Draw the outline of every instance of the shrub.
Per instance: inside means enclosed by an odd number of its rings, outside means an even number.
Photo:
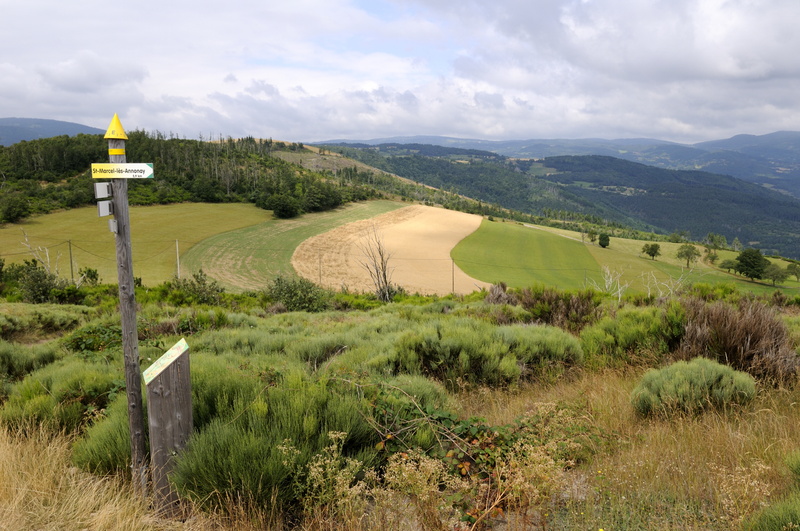
[[[80,328],[68,336],[64,341],[64,346],[70,350],[77,353],[86,352],[101,352],[113,349],[119,349],[122,345],[122,330],[120,325],[98,324],[92,324]]]
[[[179,492],[207,505],[214,505],[228,499],[247,499],[256,504],[276,504],[285,511],[296,507],[302,492],[297,489],[298,482],[292,480],[286,458],[278,449],[288,438],[298,453],[292,467],[304,468],[314,456],[328,446],[328,432],[337,431],[348,434],[341,447],[341,455],[361,461],[367,466],[375,463],[376,453],[375,446],[379,439],[374,429],[365,419],[363,406],[355,392],[342,393],[329,389],[324,381],[314,381],[295,375],[268,389],[254,403],[237,405],[235,416],[217,418],[204,429],[195,433],[184,452],[177,458],[172,479]]]
[[[783,381],[797,376],[800,358],[792,348],[789,331],[774,309],[758,301],[743,300],[736,306],[720,302],[707,304],[697,298],[685,301],[687,320],[679,351],[680,358],[687,359],[702,356],[710,358],[747,372],[757,377]]]
[[[743,528],[748,531],[761,531],[794,530],[800,528],[800,492],[794,492],[786,498],[771,505],[759,511],[744,523]]]
[[[54,362],[58,357],[58,353],[54,344],[46,345],[39,345],[28,347],[13,344],[0,340],[0,376],[4,376],[11,380],[19,380],[27,374]]]
[[[67,281],[48,271],[37,263],[33,261],[26,261],[19,278],[19,287],[23,300],[30,303],[40,303],[51,302],[55,300],[54,291],[61,290],[67,287]]]
[[[121,393],[110,404],[99,421],[88,427],[83,437],[76,442],[73,449],[73,463],[80,468],[97,474],[106,475],[124,473],[130,469],[131,463],[131,448],[127,398],[125,394]],[[148,429],[147,421],[144,430]]]
[[[181,306],[197,304],[218,305],[225,290],[214,280],[210,280],[201,268],[198,272],[193,274],[191,278],[175,278],[166,285],[169,291],[167,299],[172,304]]]
[[[8,399],[0,411],[0,420],[16,425],[40,424],[53,429],[62,429],[69,432],[78,430],[95,419],[96,414],[106,407],[124,387],[124,381],[116,368],[102,362],[90,363],[74,358],[70,358],[53,363],[28,375],[23,380],[12,387]]]
[[[699,413],[710,408],[721,409],[731,405],[739,405],[749,403],[755,396],[756,389],[754,379],[746,373],[740,372],[706,358],[697,358],[689,362],[679,361],[663,369],[652,369],[647,372],[632,393],[631,401],[635,410],[642,416],[667,415],[682,412],[692,414]]]
[[[451,390],[457,389],[461,382],[489,385],[509,385],[517,382],[521,376],[530,377],[543,376],[548,368],[556,368],[560,371],[563,367],[578,364],[582,361],[582,350],[575,340],[565,332],[554,328],[542,327],[509,326],[498,329],[486,323],[467,319],[453,319],[441,318],[400,334],[396,341],[393,354],[389,359],[394,373],[420,374],[437,379]]]
[[[64,332],[76,327],[84,317],[89,315],[90,309],[84,307],[15,303],[3,307],[0,316],[0,338],[8,340],[29,337],[33,337],[37,340],[44,336],[57,332]]]
[[[652,357],[659,358],[668,352],[679,340],[683,331],[682,323],[684,318],[680,307],[672,306],[665,309],[659,307],[623,308],[613,316],[607,316],[591,326],[583,329],[580,335],[582,348],[587,357],[592,359],[591,363],[600,366],[634,362],[644,357]]]
[[[532,314],[533,319],[537,322],[543,323],[573,331],[579,331],[597,318],[597,314],[601,299],[600,294],[590,289],[575,292],[561,291],[551,287],[539,286],[522,290],[517,296],[521,306]]]
[[[266,291],[268,296],[272,301],[282,303],[288,311],[298,311],[319,312],[329,309],[331,305],[331,296],[328,291],[303,278],[295,279],[290,279],[283,276],[277,276]]]

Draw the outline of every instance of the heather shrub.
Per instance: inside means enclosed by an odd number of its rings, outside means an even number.
[[[710,358],[758,377],[781,381],[785,381],[795,378],[800,364],[800,359],[792,347],[789,330],[774,309],[761,302],[744,299],[736,306],[720,302],[708,304],[698,299],[690,299],[683,302],[688,316],[678,354],[683,360],[701,356]]]
[[[744,522],[743,528],[747,531],[770,531],[795,530],[800,529],[800,492],[796,491],[785,498],[772,504],[756,513]]]
[[[589,363],[597,366],[616,365],[635,362],[644,358],[660,358],[671,350],[683,332],[683,317],[679,306],[670,306],[666,308],[658,307],[628,307],[617,310],[616,315],[606,316],[592,326],[584,328],[580,335],[581,345]]]
[[[573,331],[578,331],[596,319],[602,295],[590,289],[572,292],[559,290],[541,285],[523,290],[516,295],[520,304],[526,311],[530,312],[534,321]]]
[[[69,331],[79,325],[81,321],[91,313],[91,309],[87,307],[64,305],[13,303],[15,304],[2,305],[0,312],[0,338],[10,340],[28,336],[37,336],[48,335],[53,333]]]
[[[551,327],[511,326],[496,328],[487,323],[468,319],[440,319],[428,322],[400,334],[397,338],[393,352],[385,357],[394,373],[419,374],[437,379],[450,389],[457,389],[461,382],[497,386],[514,384],[522,377],[539,377],[551,368],[559,370],[582,362],[582,353],[580,347],[568,333]]]
[[[281,276],[277,276],[266,291],[267,295],[273,302],[280,303],[289,311],[321,312],[330,308],[332,299],[331,293],[304,278],[292,279]]]
[[[323,380],[315,381],[294,372],[286,376],[278,385],[265,387],[251,402],[235,404],[232,414],[216,418],[193,436],[184,452],[177,458],[172,480],[180,493],[204,504],[214,505],[227,499],[246,499],[260,505],[275,503],[289,512],[295,506],[303,492],[297,489],[297,478],[290,476],[293,469],[306,467],[313,457],[329,445],[328,432],[348,433],[341,447],[342,456],[358,460],[368,466],[375,461],[378,435],[365,418],[363,405],[356,392],[331,387]],[[290,468],[278,447],[289,439],[298,453]]]
[[[69,432],[79,430],[95,418],[97,412],[105,408],[109,402],[115,398],[124,385],[120,370],[102,362],[89,362],[74,358],[67,358],[51,364],[26,376],[23,380],[13,385],[8,398],[0,410],[0,420],[15,425],[41,424],[50,428],[64,430]]]
[[[346,351],[352,343],[345,336],[345,334],[318,334],[311,337],[305,337],[287,344],[286,349],[286,355],[295,356],[302,361],[307,363],[312,370],[316,370],[323,364],[331,358]]]
[[[108,406],[97,421],[87,428],[82,438],[77,441],[73,447],[73,463],[80,468],[97,474],[106,475],[118,473],[124,473],[129,470],[131,463],[131,447],[127,397],[125,393],[120,393]],[[149,427],[145,422],[145,431]]]
[[[697,358],[689,362],[679,361],[663,369],[651,369],[643,377],[632,393],[631,401],[634,408],[641,416],[667,415],[678,413],[696,414],[711,408],[722,409],[728,406],[746,404],[754,398],[756,391],[754,379],[749,375],[705,358]]]
[[[273,354],[282,352],[291,341],[292,337],[284,330],[275,330],[255,328],[238,329],[219,331],[212,333],[199,334],[192,339],[192,348],[197,351],[201,351],[216,355],[228,353],[235,353],[239,355],[248,357]]]
[[[18,380],[26,375],[55,361],[60,356],[54,344],[27,346],[15,344],[0,340],[0,378],[4,378],[11,381]]]
[[[558,328],[549,326],[504,326],[498,328],[494,334],[508,345],[510,351],[514,353],[519,362],[524,368],[523,376],[529,375],[534,377],[547,375],[553,377],[559,376],[568,367],[582,365],[584,356],[579,339]]]

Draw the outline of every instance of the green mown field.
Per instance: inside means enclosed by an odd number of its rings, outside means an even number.
[[[596,244],[581,241],[579,233],[563,230],[525,226],[519,224],[484,221],[478,230],[463,240],[453,249],[451,256],[459,267],[472,277],[490,283],[505,282],[508,286],[520,288],[539,283],[565,289],[579,289],[585,287],[604,286],[604,267],[614,275],[619,275],[619,282],[632,290],[655,293],[667,291],[679,281],[694,283],[735,283],[739,289],[760,293],[775,290],[771,285],[751,282],[738,276],[721,271],[706,263],[697,262],[687,270],[685,262],[675,257],[681,243],[659,242],[662,255],[653,260],[640,252],[645,242],[613,237],[608,248],[602,248]],[[781,284],[783,288],[798,289],[800,285],[793,277]],[[738,253],[721,250],[719,261],[735,258]]]
[[[581,242],[543,231],[531,229],[518,224],[484,221],[478,230],[460,242],[453,250],[451,255],[461,269],[474,278],[491,283],[504,282],[511,287],[524,287],[536,282],[555,286],[564,289],[571,289],[584,286],[588,278],[599,281],[601,267]]]
[[[271,213],[249,204],[217,204],[186,203],[160,206],[130,207],[130,213],[134,276],[142,278],[144,285],[154,285],[170,279],[176,274],[176,247],[183,254],[193,245],[213,235],[261,223],[271,218]],[[19,224],[11,224],[0,227],[0,256],[8,263],[18,263],[31,258],[31,254],[23,244],[25,233],[32,247],[43,249],[41,255],[49,255],[51,266],[58,269],[63,278],[78,277],[78,270],[85,267],[97,269],[103,283],[117,283],[116,254],[114,236],[109,230],[106,218],[98,218],[96,207],[86,207],[34,217]],[[70,268],[70,247],[72,255],[72,268]]]
[[[230,291],[262,288],[278,274],[295,275],[290,262],[295,248],[304,240],[350,222],[371,218],[408,205],[390,201],[371,201],[349,205],[331,212],[308,214],[289,220],[272,219],[271,213],[247,204],[182,204],[131,208],[131,223],[134,275],[150,286],[169,280],[177,273],[177,253],[181,253],[181,272],[184,277],[201,269]],[[632,290],[656,293],[677,279],[693,282],[733,282],[741,289],[758,293],[774,290],[769,284],[751,282],[703,263],[696,263],[690,271],[675,256],[679,244],[660,242],[662,255],[653,260],[641,253],[643,242],[612,237],[608,248],[582,241],[578,233],[563,230],[538,228],[512,223],[484,221],[478,230],[466,238],[453,249],[451,256],[460,268],[474,278],[491,283],[504,282],[512,288],[543,284],[565,289],[602,286],[604,268],[620,276],[618,281]],[[0,257],[10,264],[32,258],[31,252],[23,245],[25,239],[66,278],[78,278],[78,270],[85,267],[97,269],[103,283],[116,283],[117,275],[114,237],[108,230],[107,218],[98,218],[94,207],[86,207],[32,218],[22,223],[0,226]],[[793,277],[782,284],[783,289],[796,290],[800,284]],[[735,252],[721,251],[719,260],[737,257]]]

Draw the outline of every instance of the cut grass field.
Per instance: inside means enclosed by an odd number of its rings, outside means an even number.
[[[583,243],[544,231],[536,230],[514,223],[493,222],[484,220],[478,230],[460,242],[453,250],[451,254],[457,265],[469,275],[489,283],[504,282],[511,287],[525,287],[537,282],[565,289],[571,289],[583,286],[588,279],[600,280],[600,266]]]
[[[387,201],[371,201],[351,204],[333,211],[316,214],[307,214],[291,220],[271,220],[252,226],[209,237],[191,248],[182,258],[182,271],[195,272],[201,268],[224,287],[234,291],[264,289],[268,282],[280,274],[291,276],[295,275],[291,262],[292,255],[297,247],[305,240],[345,224],[371,218],[407,206],[402,203]]]
[[[684,261],[675,257],[681,243],[659,242],[662,254],[655,261],[641,252],[643,241],[612,237],[609,247],[603,248],[596,244],[582,241],[578,232],[508,223],[484,221],[478,230],[460,242],[453,250],[451,255],[459,267],[470,276],[489,283],[505,282],[510,287],[522,288],[538,283],[565,289],[578,289],[596,285],[603,286],[603,268],[620,275],[619,280],[631,290],[658,294],[658,286],[665,290],[665,285],[678,279],[693,283],[734,283],[740,289],[757,293],[770,292],[775,289],[771,285],[753,282],[738,276],[724,272],[706,263],[696,262],[688,270]],[[784,288],[797,289],[800,284],[792,278],[781,284]],[[736,257],[737,253],[721,250],[719,260]]]
[[[176,239],[180,253],[184,253],[193,245],[211,236],[264,222],[271,217],[271,213],[249,204],[218,204],[184,203],[169,205],[130,208],[130,215],[134,276],[140,277],[145,285],[156,285],[173,277],[176,272]],[[58,268],[62,277],[70,278],[70,246],[73,260],[72,274],[77,278],[79,269],[85,267],[97,269],[102,282],[114,284],[118,281],[114,235],[109,231],[107,218],[98,218],[96,207],[85,207],[35,217],[18,224],[10,224],[0,227],[0,256],[8,263],[19,263],[32,257],[22,242],[26,233],[32,247],[46,248],[52,266]]]
[[[274,220],[270,213],[248,204],[184,204],[131,208],[134,275],[149,287],[168,280],[177,272],[176,250],[181,253],[181,273],[186,276],[202,269],[229,291],[261,289],[278,274],[293,276],[292,255],[303,241],[349,223],[365,220],[405,207],[407,203],[387,201],[371,201],[351,205],[329,212],[305,215],[291,220]],[[484,220],[478,229],[455,246],[450,255],[461,270],[470,277],[488,283],[504,282],[512,287],[525,287],[537,284],[551,285],[564,290],[603,285],[603,268],[621,275],[619,280],[633,290],[658,294],[658,282],[662,287],[673,279],[710,283],[731,282],[741,289],[758,293],[770,292],[775,289],[767,283],[753,282],[703,263],[696,263],[690,271],[675,255],[680,244],[659,241],[662,255],[654,261],[641,253],[642,241],[612,237],[608,248],[582,241],[578,233],[563,230]],[[0,226],[0,257],[8,263],[18,263],[32,256],[22,243],[26,233],[31,246],[45,250],[64,278],[78,277],[78,269],[85,267],[97,269],[103,283],[117,283],[115,243],[105,219],[98,219],[95,208],[87,207],[32,218],[22,223]],[[395,256],[401,257],[418,251],[419,234],[409,234],[407,239],[397,235],[397,243],[409,246],[409,254],[397,249]],[[800,288],[800,283],[791,278],[782,283],[783,289],[793,292]],[[737,256],[733,251],[720,251],[719,261]],[[418,260],[402,262],[403,268],[426,263]],[[317,257],[312,265],[315,272],[320,268]],[[69,261],[72,252],[72,269]]]

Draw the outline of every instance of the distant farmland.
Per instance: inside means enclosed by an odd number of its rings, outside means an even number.
[[[274,220],[270,213],[249,204],[183,204],[131,208],[134,275],[149,287],[168,280],[178,271],[176,253],[180,251],[181,271],[184,276],[202,269],[229,290],[238,291],[263,288],[278,274],[295,275],[291,260],[298,247],[306,240],[350,223],[367,220],[407,206],[408,202],[370,201],[349,205],[330,212],[304,215],[290,220]],[[477,229],[455,245],[448,238],[441,267],[446,270],[446,285],[431,292],[449,293],[451,262],[447,257],[448,248],[455,269],[480,282],[470,281],[456,291],[462,292],[485,283],[505,282],[512,287],[524,287],[539,283],[569,290],[601,284],[603,267],[617,274],[628,289],[647,292],[656,282],[665,283],[680,279],[692,282],[735,282],[741,289],[767,293],[775,288],[721,272],[707,264],[697,263],[690,272],[675,256],[679,244],[660,242],[662,255],[655,260],[641,254],[643,242],[612,237],[607,249],[582,241],[579,234],[567,231],[484,220]],[[64,278],[77,277],[79,268],[88,267],[97,269],[104,283],[116,283],[117,278],[114,236],[109,232],[106,218],[98,218],[95,207],[86,207],[32,218],[20,224],[9,224],[0,228],[0,256],[8,265],[33,257],[22,243],[26,233],[29,244],[40,249]],[[394,267],[398,268],[398,279],[428,275],[422,269],[415,275],[414,267],[428,267],[433,260],[431,252],[426,259],[406,259],[418,252],[425,226],[408,226],[411,233],[403,235],[401,225],[390,231],[396,245]],[[321,271],[320,255],[314,255],[315,264],[306,264],[306,271]],[[785,289],[796,290],[800,285],[793,277],[782,284]],[[736,253],[721,250],[720,259],[735,258]],[[349,274],[364,274],[360,267],[351,265]],[[352,249],[342,247],[341,252],[353,253]],[[444,224],[457,222],[457,218],[449,219]]]

